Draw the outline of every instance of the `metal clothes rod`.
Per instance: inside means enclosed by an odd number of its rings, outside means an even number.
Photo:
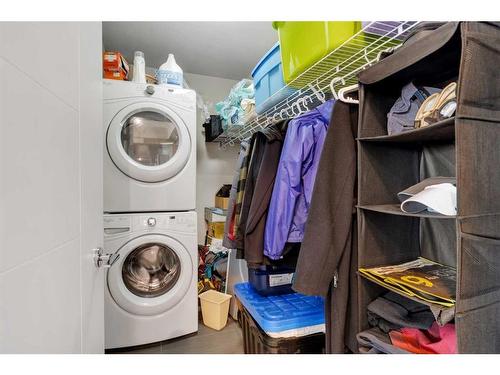
[[[301,113],[314,108],[323,102],[335,96],[340,89],[357,83],[357,76],[362,70],[378,61],[379,55],[383,51],[400,46],[402,41],[419,22],[411,21],[385,22],[375,21],[367,24],[361,30],[301,74],[291,82],[266,100],[272,100],[276,94],[286,98],[241,126],[230,126],[221,137],[219,147],[224,149],[228,146],[232,146],[271,123],[280,120],[294,117]]]

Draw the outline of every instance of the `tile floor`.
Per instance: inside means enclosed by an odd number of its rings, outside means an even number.
[[[206,327],[200,320],[198,333],[175,339],[128,349],[110,350],[105,352],[108,354],[244,354],[242,332],[237,322],[229,318],[226,326],[223,330],[217,331]]]

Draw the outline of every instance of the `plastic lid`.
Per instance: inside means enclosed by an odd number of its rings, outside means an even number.
[[[324,306],[324,298],[316,296],[308,296],[297,293],[293,293],[273,296],[262,296],[247,282],[234,285],[234,290],[237,298],[263,330],[267,332],[280,332],[288,330],[313,326],[325,323]]]
[[[144,58],[144,53],[141,51],[135,51],[134,56],[140,57]]]

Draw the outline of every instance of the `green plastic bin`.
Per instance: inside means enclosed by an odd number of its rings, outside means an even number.
[[[314,21],[275,21],[272,26],[278,31],[281,51],[281,55],[284,80],[288,85],[292,81],[308,68],[362,29],[361,21],[332,21],[328,22]]]

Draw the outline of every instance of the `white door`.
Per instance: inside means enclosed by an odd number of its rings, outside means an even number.
[[[142,182],[152,183],[164,181],[177,175],[184,167],[189,160],[191,149],[191,143],[189,131],[185,123],[175,112],[160,104],[152,102],[134,103],[124,108],[114,116],[109,125],[106,138],[106,143],[109,154],[114,164],[127,176]]]
[[[0,353],[102,353],[104,349],[104,320],[103,307],[104,273],[93,266],[92,249],[102,245],[102,124],[101,64],[102,42],[100,23],[0,23]]]

